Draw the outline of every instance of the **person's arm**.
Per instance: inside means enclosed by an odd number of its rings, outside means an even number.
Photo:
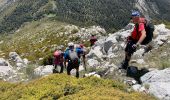
[[[139,23],[139,32],[141,32],[141,35],[137,43],[137,44],[141,44],[145,38],[146,37],[146,33],[144,23]]]
[[[141,44],[145,38],[146,37],[146,33],[145,29],[141,31],[141,36],[138,41],[137,44]]]
[[[68,62],[67,57],[66,51],[63,55],[64,55],[64,67],[66,68],[67,67],[66,63]]]
[[[87,52],[85,48],[83,50],[83,56],[82,54],[83,59],[83,63],[84,65],[85,71],[87,71],[86,64],[86,56]]]
[[[144,24],[142,23],[139,24],[139,28],[138,32],[141,32],[141,35],[137,43],[132,46],[134,48],[138,48],[145,38],[146,36],[146,32],[144,26]]]
[[[67,64],[68,60],[66,59],[64,59],[64,67],[67,68]]]
[[[85,71],[87,71],[86,64],[85,54],[81,57],[83,57],[83,66],[84,64]]]
[[[131,47],[135,48],[139,48],[139,47],[145,38],[146,36],[146,31],[144,30],[141,31],[141,36],[138,41],[138,42]]]

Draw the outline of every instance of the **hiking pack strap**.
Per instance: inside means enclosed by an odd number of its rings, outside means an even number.
[[[139,35],[139,24],[137,24],[139,23],[135,24],[136,30],[137,35],[136,33],[136,39],[138,39]]]

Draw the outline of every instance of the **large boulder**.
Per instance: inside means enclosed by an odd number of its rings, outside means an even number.
[[[145,86],[146,84],[149,85],[149,92],[154,95],[160,99],[165,100],[170,100],[170,68],[166,68],[168,69],[160,70],[155,70],[148,73],[141,77],[141,81]]]
[[[6,59],[0,58],[0,66],[8,66],[8,63],[4,60]]]
[[[19,55],[15,52],[10,52],[9,54],[9,58],[17,63],[23,63],[23,61]]]
[[[11,64],[10,66],[9,62],[2,58],[0,58],[0,77],[5,78],[3,77],[7,77],[14,73],[14,69],[13,71]]]
[[[109,47],[112,47],[113,43],[110,39],[108,42],[107,40],[104,44],[104,52],[107,53],[109,52],[107,51],[111,48]]]
[[[10,52],[9,55],[10,60],[14,62],[16,65],[18,70],[27,66],[29,62],[28,59],[24,58],[23,60],[16,52]]]
[[[159,32],[159,35],[167,35],[170,31],[170,30],[165,27],[165,24],[158,24],[160,25],[155,25],[155,29]]]
[[[142,83],[146,83],[157,82],[170,82],[170,68],[166,68],[168,69],[160,70],[155,70],[148,73],[141,77],[141,79]]]
[[[89,59],[87,62],[87,63],[90,67],[97,68],[95,67],[99,66],[99,62],[98,61],[93,59]]]
[[[117,40],[118,36],[114,34],[109,34],[109,37],[105,40],[108,41],[112,41],[112,43],[117,43],[118,41]]]
[[[153,94],[155,95],[153,96],[155,96],[162,100],[170,100],[170,82],[151,82],[153,83],[149,83],[149,92]]]
[[[87,56],[90,58],[96,56],[96,57],[101,59],[103,55],[102,50],[101,52],[102,48],[100,46],[96,46],[92,49],[91,50]]]
[[[11,66],[0,66],[0,76],[2,77],[6,75],[6,76],[10,74],[11,73],[13,73],[13,70]]]
[[[34,69],[34,74],[38,76],[42,76],[50,74],[54,73],[53,72],[53,68],[55,67],[51,65],[47,65],[45,66],[39,66],[38,68]]]

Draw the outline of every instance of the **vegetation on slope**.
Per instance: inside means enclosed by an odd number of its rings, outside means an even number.
[[[154,100],[156,99],[149,95],[133,92],[128,92],[126,91],[127,87],[121,83],[115,81],[109,80],[100,79],[95,77],[91,77],[76,79],[75,77],[64,75],[66,74],[55,74],[57,75],[52,75],[41,78],[28,83],[15,83],[0,82],[0,96],[1,100],[18,100],[16,99],[25,100],[42,100],[46,99],[51,100],[58,99],[62,100],[71,99],[82,99],[80,100],[94,99],[98,100],[105,99],[112,99],[117,100],[121,99],[126,100]]]
[[[51,58],[52,54],[56,48],[57,46],[64,45],[66,48],[67,43],[70,41],[79,41],[80,39],[81,38],[71,37],[69,36],[64,33],[72,32],[69,34],[73,34],[79,30],[73,29],[68,29],[66,28],[69,24],[57,21],[55,19],[51,18],[45,18],[38,21],[34,21],[25,23],[14,33],[16,34],[5,34],[0,36],[0,40],[4,42],[0,44],[0,51],[1,51],[0,55],[5,58],[8,58],[10,52],[17,52],[21,57],[22,58],[26,58],[30,61],[34,62],[34,63],[38,61],[39,64],[39,57],[40,58],[45,58],[41,61],[40,62],[42,64],[48,64],[48,58]],[[83,42],[88,45],[87,40]]]
[[[128,23],[129,20],[128,15],[130,18],[129,14],[132,8],[132,2],[122,1],[117,1],[109,0],[105,1],[99,0],[71,0],[56,0],[58,1],[52,0],[31,0],[27,1],[23,0],[17,0],[16,2],[12,4],[1,12],[0,21],[0,33],[3,33],[10,32],[17,29],[25,22],[29,22],[35,20],[40,20],[41,18],[48,17],[50,15],[54,15],[49,17],[51,17],[57,18],[56,19],[58,20],[78,25],[99,25],[111,30],[120,28]]]
[[[48,20],[44,19],[40,21],[34,21],[30,23],[25,23],[15,34],[5,35],[1,35],[1,40],[4,42],[0,45],[0,49],[3,53],[4,54],[0,56],[3,56],[8,57],[9,52],[17,52],[22,58],[24,57],[31,61],[35,61],[39,58],[47,57],[51,55],[56,47],[62,44],[64,45],[68,42],[64,40],[66,40],[69,38],[63,34],[64,35],[59,34],[66,31],[65,29],[64,31],[64,26],[68,25],[69,24],[59,22],[51,19],[52,20]]]
[[[131,10],[137,9],[135,7],[136,0],[128,0],[130,1],[124,0],[16,0],[16,2],[11,4],[2,11],[0,13],[1,14],[0,19],[0,33],[4,33],[13,32],[13,31],[18,29],[23,23],[38,20],[45,17],[51,17],[55,18],[60,21],[62,21],[76,25],[81,25],[85,26],[92,25],[99,25],[105,28],[106,30],[115,31],[115,29],[119,29],[125,26],[129,22]],[[150,8],[154,8],[155,5],[157,9],[159,13],[160,14],[153,14],[153,11],[148,10],[151,15],[150,16],[155,19],[155,18],[159,20],[165,20],[170,21],[168,12],[170,12],[169,8],[168,8],[170,3],[169,0],[165,0],[163,1],[157,0],[153,1],[147,0],[148,5],[151,5]]]

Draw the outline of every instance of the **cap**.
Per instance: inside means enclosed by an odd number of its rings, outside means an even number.
[[[74,46],[74,43],[73,42],[69,42],[68,45],[68,47],[73,46]]]
[[[132,11],[131,17],[132,16],[136,17],[134,16],[140,16],[140,13],[137,11]]]

